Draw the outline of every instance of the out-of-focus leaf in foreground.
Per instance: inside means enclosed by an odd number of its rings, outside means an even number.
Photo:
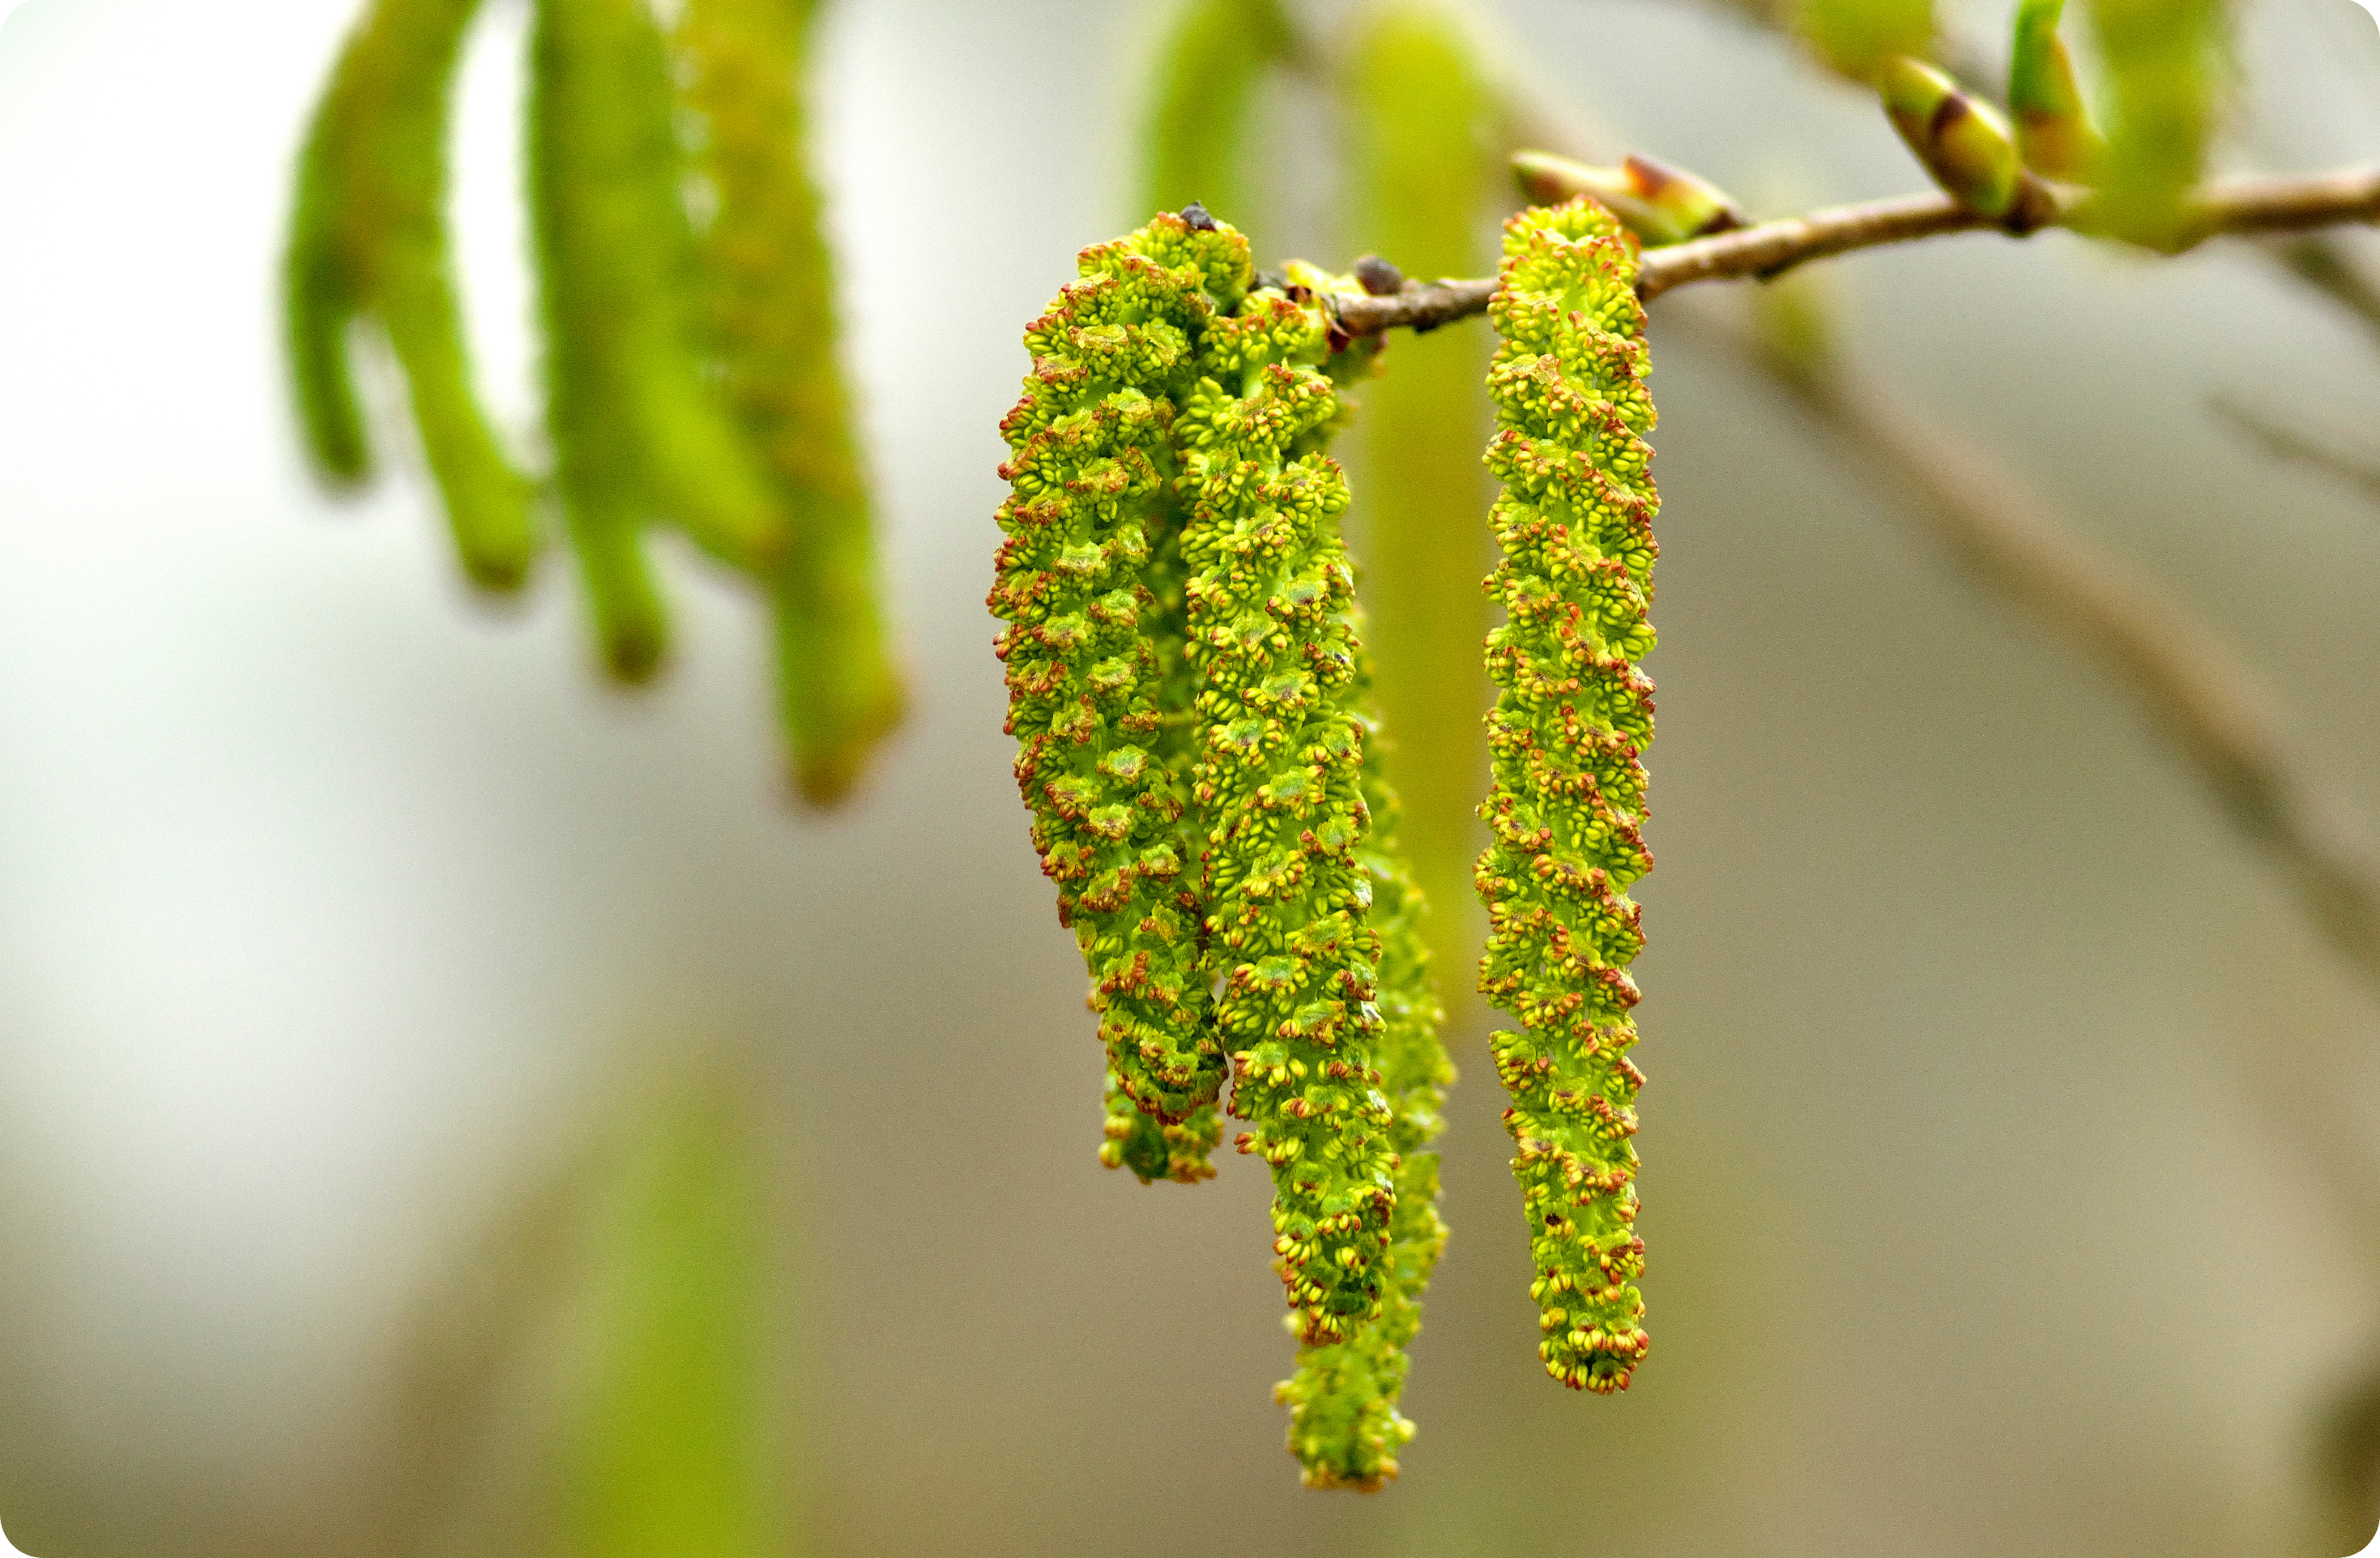
[[[2107,148],[2100,167],[2099,225],[2115,236],[2154,247],[2168,247],[2187,233],[2186,195],[2204,175],[2207,146],[2216,126],[2225,70],[2227,31],[2221,0],[2091,0],[2090,10],[2104,67],[2108,123]]]

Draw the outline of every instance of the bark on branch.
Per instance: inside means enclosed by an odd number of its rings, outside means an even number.
[[[1768,275],[1827,256],[1948,234],[1997,228],[1995,220],[1960,205],[1946,195],[1934,192],[1834,207],[1646,251],[1643,257],[1637,291],[1647,299],[1676,286],[1700,281]],[[2380,168],[2358,168],[2305,176],[2232,180],[2212,184],[2199,194],[2198,215],[2188,235],[2192,244],[2215,236],[2300,232],[2380,218]],[[1415,285],[1390,296],[1338,295],[1332,299],[1339,323],[1352,336],[1401,328],[1425,330],[1485,311],[1496,284],[1491,277]],[[2067,198],[2050,225],[2088,232],[2094,213],[2089,198]]]

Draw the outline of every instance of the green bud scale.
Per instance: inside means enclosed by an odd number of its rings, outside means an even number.
[[[1967,91],[1945,73],[1914,58],[1896,55],[1878,71],[1878,89],[1887,113],[1901,139],[1940,188],[1961,204],[1998,220],[2013,232],[2027,234],[2056,215],[2055,198],[2026,167],[2018,152],[2015,132],[1996,108]]]
[[[1490,1037],[1530,1229],[1546,1367],[1563,1384],[1604,1393],[1624,1389],[1649,1344],[1640,1324],[1643,1243],[1635,1233],[1635,1094],[1644,1078],[1628,1058],[1638,992],[1625,968],[1642,945],[1638,909],[1625,892],[1653,863],[1642,839],[1646,778],[1638,758],[1653,735],[1652,685],[1635,663],[1655,643],[1647,619],[1658,496],[1648,472],[1654,408],[1642,383],[1649,368],[1633,247],[1608,212],[1585,199],[1511,217],[1490,314],[1500,340],[1488,380],[1498,418],[1486,462],[1504,486],[1490,513],[1502,557],[1488,581],[1508,617],[1488,639],[1488,666],[1499,696],[1488,721],[1493,780],[1481,811],[1492,833],[1475,878],[1491,920],[1479,989],[1522,1025]]]
[[[2092,178],[2106,150],[2078,86],[2070,56],[2058,30],[2065,0],[2020,0],[2013,25],[2009,81],[2009,98],[2018,148],[2027,165],[2050,177],[2082,181]]]

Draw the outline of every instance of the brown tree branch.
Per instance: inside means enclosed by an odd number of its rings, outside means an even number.
[[[1840,369],[1811,374],[1772,370],[1770,377],[1846,451],[1905,496],[1907,511],[1969,577],[2066,639],[2111,674],[2207,786],[2239,832],[2278,864],[2305,911],[2337,951],[2369,981],[2380,985],[2380,862],[2348,810],[2307,783],[2284,736],[2270,698],[2225,644],[2192,615],[2128,573],[2060,522],[1994,462],[1908,412],[1898,396]]]
[[[1948,234],[1995,228],[1996,222],[1937,192],[1834,207],[1646,251],[1643,256],[1637,291],[1648,299],[1674,287],[1698,281],[1771,275],[1803,262],[1840,253]],[[2380,169],[2358,167],[2313,175],[2223,181],[2204,189],[2188,238],[2193,243],[2216,235],[2258,235],[2301,231],[2380,218]],[[1353,336],[1402,327],[1425,330],[1485,311],[1496,284],[1491,278],[1438,281],[1384,298],[1339,295],[1330,299],[1341,328]],[[2050,225],[2089,230],[2094,210],[2087,197],[2068,197]]]
[[[2380,502],[2380,469],[2352,457],[2236,400],[2219,396],[2211,401],[2211,408],[2277,459],[2303,464],[2323,471],[2357,490],[2366,498]]]
[[[1782,390],[1851,456],[1913,500],[1892,507],[1952,558],[1979,588],[2034,617],[2109,673],[2218,800],[2226,819],[2278,863],[2323,936],[2368,979],[2380,983],[2380,863],[2365,857],[2358,819],[2321,793],[2287,748],[2272,700],[2227,646],[2183,606],[2133,578],[2081,540],[1985,455],[1836,374],[1796,373],[1737,335],[1729,345]],[[1762,269],[1864,246],[1837,240],[1843,233],[1890,232],[1888,242],[1990,226],[1937,194],[1817,213],[1649,252],[1647,263],[1694,268],[1677,282],[1759,274]],[[2285,211],[2314,225],[2308,201],[2321,206],[2323,222],[2370,221],[2380,207],[2380,173],[2363,172],[2215,187],[2213,213],[2240,212],[2245,229],[2269,232]],[[1485,311],[1495,282],[1479,278],[1415,285],[1388,298],[1333,297],[1342,327],[1357,335],[1398,327],[1428,329]],[[1507,135],[1513,140],[1610,162],[1613,138],[1560,100],[1509,79],[1500,85]],[[2340,288],[2332,241],[2314,237],[2330,254],[2292,256],[2325,291]],[[1743,270],[1710,267],[1694,254],[1735,253],[1798,233],[1811,237],[1762,250]]]

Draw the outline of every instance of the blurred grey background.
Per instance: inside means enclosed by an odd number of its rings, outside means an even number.
[[[1093,1028],[1011,785],[987,589],[1002,413],[1026,363],[1017,337],[1086,244],[1124,229],[1133,98],[1157,19],[1137,5],[853,0],[833,8],[819,85],[851,329],[917,712],[868,797],[848,815],[796,816],[776,791],[760,613],[689,554],[670,556],[688,623],[674,675],[638,699],[596,687],[558,560],[517,614],[467,600],[421,479],[334,505],[302,470],[281,381],[273,289],[291,153],[351,7],[345,0],[29,0],[0,27],[0,1515],[38,1555],[370,1551],[405,1317],[625,1075],[692,1032],[768,1053],[799,1223],[802,1448],[815,1551],[847,1554],[2327,1554],[2346,1552],[2325,1425],[2380,1356],[2380,1009],[2104,676],[1957,578],[1729,357],[1656,323],[1662,517],[1660,711],[1640,1018],[1651,1357],[1625,1398],[1580,1399],[1543,1378],[1499,1094],[1476,1029],[1461,1034],[1446,1175],[1451,1244],[1415,1352],[1403,1480],[1372,1499],[1302,1491],[1268,1387],[1290,1368],[1255,1164],[1192,1191],[1101,1172]],[[2204,407],[2227,391],[2380,455],[2380,359],[2355,325],[2221,246],[2153,267],[2055,235],[2021,246],[1977,237],[1841,262],[1832,278],[1860,348],[1928,413],[1994,449],[2073,523],[2198,609],[2276,690],[2312,768],[2380,816],[2380,508],[2240,443]],[[1629,141],[1732,185],[1846,199],[1921,187],[1875,109],[1734,18],[1683,3],[1478,3],[1482,35]],[[481,376],[511,423],[534,420],[516,129],[523,14],[497,5],[467,64],[457,215]],[[2243,122],[2275,166],[2380,156],[2380,31],[2346,0],[2265,0],[2244,11]],[[1287,225],[1314,258],[1343,263],[1318,206]]]

